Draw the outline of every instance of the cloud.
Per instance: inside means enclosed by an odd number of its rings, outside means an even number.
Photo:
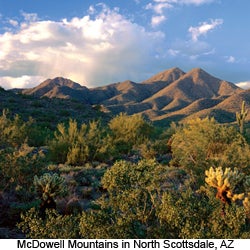
[[[196,41],[188,40],[190,41],[179,40],[175,40],[173,44],[172,45],[171,49],[168,50],[168,54],[174,57],[175,56],[176,56],[191,60],[194,60],[200,57],[207,56],[214,54],[215,50],[206,42],[202,41]]]
[[[161,14],[162,14],[163,9],[167,8],[171,8],[175,6],[173,5],[194,5],[198,6],[200,5],[207,4],[218,1],[219,0],[153,0],[154,4],[150,3],[147,6],[148,9],[153,9],[156,13]]]
[[[1,86],[7,89],[16,88],[28,88],[33,86],[36,85],[44,80],[44,77],[34,76],[22,75],[24,76],[18,77],[1,77],[0,80],[0,86]]]
[[[170,2],[172,2],[182,4],[191,5],[191,4],[195,5],[199,5],[211,3],[217,1],[215,0],[172,0],[172,1],[170,0]]]
[[[168,1],[160,0],[155,0],[154,2],[156,3],[154,4],[151,3],[147,4],[146,8],[147,10],[151,9],[152,10],[157,14],[163,14],[164,10],[164,9],[168,9],[173,7],[171,3],[168,3]]]
[[[205,22],[201,23],[199,26],[195,27],[191,26],[188,31],[191,33],[192,39],[193,41],[197,41],[200,36],[205,35],[210,31],[211,31],[222,24],[223,24],[223,20],[221,19],[214,19],[216,20],[211,19],[210,22],[211,23]]]
[[[151,19],[151,25],[152,27],[156,27],[157,26],[163,22],[167,19],[165,12],[164,14],[165,9],[169,9],[173,7],[173,6],[169,1],[163,0],[153,0],[154,3],[150,3],[146,5],[145,9],[148,10],[152,10],[154,14]]]
[[[9,24],[15,27],[19,26],[18,25],[18,21],[11,19],[9,20]]]
[[[194,5],[199,6],[199,5],[211,3],[216,1],[218,0],[153,0],[153,1],[147,4],[145,8],[147,10],[152,10],[154,14],[151,19],[151,26],[154,27],[158,26],[160,24],[166,20],[167,20],[167,17],[165,12],[166,10],[174,8],[175,6],[182,5]]]
[[[105,5],[99,6],[96,10],[94,5],[89,10],[89,15],[56,21],[48,20],[40,20],[36,14],[22,13],[24,20],[11,33],[10,31],[0,34],[0,85],[7,88],[16,86],[21,87],[29,85],[33,83],[38,84],[37,80],[61,76],[69,78],[77,82],[91,86],[95,86],[117,81],[124,79],[137,79],[138,72],[146,71],[147,72],[158,63],[157,53],[159,53],[158,49],[165,46],[165,37],[163,33],[159,31],[155,32],[148,31],[143,27],[133,22],[121,15],[117,9],[110,9]]]
[[[235,57],[231,56],[228,56],[226,62],[231,63],[237,62],[236,61]]]
[[[155,27],[159,25],[167,19],[164,15],[159,15],[157,16],[153,16],[151,20],[151,24],[154,28]]]
[[[243,89],[250,89],[250,81],[246,81],[242,82],[236,83],[237,86]]]

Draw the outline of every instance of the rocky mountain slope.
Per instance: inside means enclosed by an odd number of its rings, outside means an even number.
[[[246,100],[247,106],[250,104],[250,91],[240,89],[233,83],[219,79],[198,68],[193,69],[187,73],[178,68],[172,68],[159,73],[140,83],[137,83],[129,80],[95,88],[88,88],[70,80],[59,77],[52,79],[48,79],[34,88],[21,90],[21,94],[32,95],[40,98],[42,97],[68,99],[73,99],[88,105],[100,105],[106,111],[116,114],[123,112],[130,114],[140,113],[146,115],[151,121],[162,123],[168,123],[172,121],[177,121],[198,116],[203,117],[208,115],[213,116],[220,122],[231,122],[235,120],[235,112],[239,110],[241,105],[242,100]]]

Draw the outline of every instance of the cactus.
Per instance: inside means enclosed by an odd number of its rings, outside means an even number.
[[[64,178],[61,177],[56,174],[52,174],[46,173],[44,175],[39,178],[36,175],[34,178],[34,183],[36,190],[36,191],[40,197],[44,200],[46,200],[50,197],[53,198],[58,195],[65,193],[65,191]]]
[[[41,199],[42,201],[40,205],[40,214],[43,218],[45,215],[45,211],[47,208],[51,209],[55,209],[56,207],[55,197],[60,195],[64,195],[66,192],[66,187],[64,182],[64,178],[61,177],[56,174],[52,174],[46,173],[44,175],[39,178],[36,175],[34,178],[34,185],[37,193]]]
[[[212,166],[209,170],[205,171],[206,176],[205,180],[208,185],[217,189],[217,192],[216,197],[220,199],[223,203],[230,203],[231,201],[235,201],[238,199],[242,200],[244,197],[244,193],[240,194],[234,194],[234,190],[237,184],[241,182],[245,176],[244,174],[240,173],[237,169],[231,170],[230,168],[226,168],[224,172],[223,171],[221,167],[214,169]]]
[[[245,100],[244,102],[243,100],[241,109],[240,113],[238,112],[236,112],[236,119],[240,129],[240,133],[243,134],[244,132],[244,123],[248,112],[249,111],[245,109]]]

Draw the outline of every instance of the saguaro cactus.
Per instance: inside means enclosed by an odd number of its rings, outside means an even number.
[[[242,104],[241,110],[240,112],[236,112],[236,116],[237,122],[239,126],[240,130],[240,133],[243,134],[244,132],[244,124],[248,111],[247,109],[246,111],[245,105],[245,101],[243,101]]]

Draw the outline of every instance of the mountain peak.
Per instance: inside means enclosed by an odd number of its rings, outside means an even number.
[[[66,91],[67,92],[71,90],[76,91],[80,90],[78,91],[86,90],[87,88],[69,79],[61,77],[57,77],[55,78],[46,80],[37,86],[33,88],[29,89],[26,89],[21,92],[24,94],[31,94],[39,97],[46,96],[51,96],[51,93],[57,93],[58,96],[65,96],[62,94],[58,94]],[[59,90],[60,88],[60,92]]]
[[[158,73],[150,78],[142,82],[145,83],[163,82],[167,82],[170,83],[176,80],[186,73],[182,71],[182,70],[177,67],[173,67],[175,68],[168,69]]]
[[[193,75],[195,78],[195,76],[200,77],[212,77],[211,75],[201,68],[194,68],[192,69],[188,72],[186,73],[189,75]]]
[[[79,84],[69,79],[61,77],[55,77],[57,78],[49,79],[48,79],[43,82],[39,85],[36,87],[42,87],[42,88],[46,86],[54,87],[57,86],[66,86],[72,88],[79,88],[83,87]]]

